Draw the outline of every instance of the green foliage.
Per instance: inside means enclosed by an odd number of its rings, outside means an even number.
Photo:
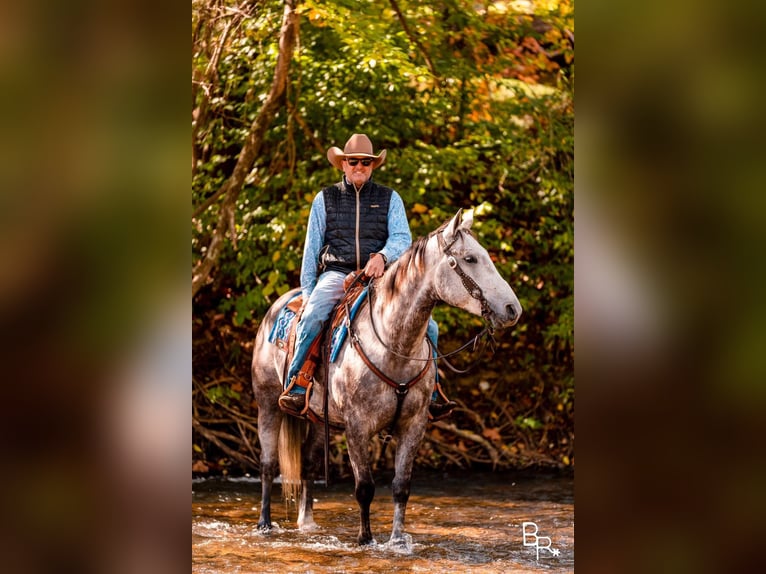
[[[227,385],[217,385],[208,388],[206,393],[208,400],[212,403],[216,403],[228,405],[231,399],[238,400],[240,399],[240,394]]]
[[[340,179],[341,174],[327,163],[325,152],[332,144],[341,146],[354,131],[369,134],[377,149],[388,149],[387,163],[374,174],[377,181],[393,187],[403,196],[414,237],[425,235],[461,208],[475,208],[475,230],[518,295],[525,313],[512,335],[502,335],[493,363],[498,370],[545,370],[564,390],[572,387],[574,290],[574,170],[573,45],[567,36],[575,30],[570,0],[537,2],[534,14],[517,13],[513,3],[494,2],[477,11],[476,3],[457,0],[399,1],[411,38],[388,2],[306,0],[300,4],[300,41],[292,66],[286,99],[268,131],[262,151],[248,175],[228,239],[211,282],[194,300],[195,314],[222,313],[232,325],[252,325],[253,330],[272,302],[289,288],[298,286],[305,229],[311,200],[320,189]],[[213,195],[232,172],[241,146],[270,86],[276,59],[281,3],[268,0],[230,29],[213,81],[205,75],[213,49],[196,49],[191,65],[203,88],[196,91],[195,108],[209,95],[204,123],[198,126],[194,143],[199,159],[192,179],[192,203],[195,208]],[[443,346],[455,348],[475,332],[481,321],[453,308],[436,308]],[[217,201],[192,219],[193,261],[201,259],[220,215]],[[207,43],[220,36],[231,16],[210,19],[209,6],[193,2],[193,29],[212,29]],[[204,45],[198,32],[196,45]]]
[[[519,416],[515,421],[518,426],[524,428],[524,427],[536,430],[542,428],[542,423],[534,418],[528,417],[523,417]]]
[[[510,11],[475,12],[469,3],[452,1],[402,4],[405,19],[431,57],[439,78],[432,77],[425,62],[386,3],[305,1],[301,6],[301,42],[291,77],[288,102],[269,131],[264,154],[257,159],[240,198],[234,232],[237,244],[228,243],[211,290],[219,293],[217,306],[237,324],[259,319],[276,297],[298,283],[304,229],[311,198],[318,190],[340,178],[320,150],[343,143],[352,132],[367,132],[379,148],[389,149],[388,162],[375,177],[399,191],[408,207],[413,236],[425,235],[460,208],[476,207],[476,231],[497,259],[498,267],[518,292],[526,312],[527,338],[544,353],[572,347],[573,318],[573,124],[572,79],[560,71],[548,85],[528,81],[530,77],[548,77],[556,66],[539,54],[524,53],[527,44],[553,39],[549,51],[562,48],[563,29],[573,30],[567,3],[550,3],[557,9],[539,15],[548,28],[540,34],[531,19]],[[279,3],[269,2],[255,18],[243,19],[239,35],[230,36],[218,69],[218,83],[210,102],[212,112],[197,141],[202,158],[193,180],[193,202],[196,206],[218,189],[230,173],[242,143],[269,87],[275,59]],[[215,204],[193,221],[193,250],[196,262],[220,214]],[[451,309],[436,312],[446,331],[463,334],[462,324],[470,322]],[[193,65],[203,68],[208,62],[200,57]]]

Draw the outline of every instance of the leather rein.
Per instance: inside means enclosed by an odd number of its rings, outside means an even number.
[[[482,318],[486,324],[483,329],[459,348],[448,353],[440,354],[437,347],[436,355],[426,359],[422,359],[401,354],[388,346],[378,332],[372,313],[372,301],[374,290],[374,283],[370,289],[370,321],[377,339],[390,353],[398,357],[412,361],[427,361],[443,359],[448,368],[453,372],[459,374],[465,374],[474,368],[481,360],[481,356],[488,345],[494,354],[495,349],[494,329],[488,323],[486,319],[490,312],[489,305],[480,287],[462,268],[459,264],[451,249],[460,237],[462,232],[458,232],[452,242],[448,245],[443,237],[443,233],[438,234],[438,239],[443,252],[448,258],[447,263],[456,273],[469,294],[480,302]],[[475,352],[481,339],[486,336],[478,358],[475,362],[464,369],[459,369],[452,365],[447,359],[456,355],[470,347]]]

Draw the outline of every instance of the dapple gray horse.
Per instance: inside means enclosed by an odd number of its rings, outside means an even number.
[[[412,464],[428,423],[427,410],[435,379],[435,367],[425,332],[434,306],[440,301],[483,317],[492,329],[514,326],[522,311],[517,296],[497,271],[489,255],[471,232],[472,211],[464,215],[460,210],[455,217],[424,238],[420,238],[371,285],[368,298],[352,323],[352,331],[334,362],[316,371],[316,380],[310,400],[311,409],[324,418],[323,389],[325,373],[330,382],[328,403],[329,423],[345,428],[349,457],[355,479],[355,494],[360,510],[359,544],[371,544],[370,507],[375,491],[369,445],[373,435],[388,430],[396,441],[395,474],[392,485],[394,509],[391,543],[404,545],[404,519],[410,491]],[[264,318],[256,336],[252,366],[253,390],[259,407],[258,428],[261,451],[262,502],[259,529],[271,529],[270,501],[273,479],[281,469],[284,496],[298,500],[298,525],[301,530],[314,530],[312,486],[321,469],[323,436],[322,426],[282,414],[277,403],[283,387],[285,352],[267,340],[277,315],[296,289],[277,299]]]

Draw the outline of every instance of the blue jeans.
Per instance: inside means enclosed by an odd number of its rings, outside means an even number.
[[[434,364],[436,368],[435,375],[435,381],[438,385],[439,381],[438,365],[436,360],[437,352],[438,330],[438,325],[435,320],[431,317],[427,327],[427,336],[433,346]],[[439,394],[435,387],[431,397],[431,401],[437,401]]]
[[[335,306],[344,294],[343,284],[346,274],[336,271],[327,271],[319,276],[317,283],[304,307],[303,313],[296,327],[295,351],[289,367],[285,383],[286,387],[295,375],[297,375],[305,360],[311,344],[320,332]],[[305,394],[305,389],[296,385],[291,391],[292,394]]]
[[[296,327],[296,338],[294,354],[284,383],[287,387],[293,376],[297,375],[305,360],[311,344],[320,332],[335,306],[344,294],[343,284],[346,274],[336,271],[327,271],[320,276],[304,308],[303,313]],[[427,334],[435,349],[438,338],[438,324],[431,318],[428,325]],[[297,385],[291,389],[291,394],[305,394],[305,389]]]

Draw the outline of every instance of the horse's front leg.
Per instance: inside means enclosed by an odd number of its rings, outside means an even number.
[[[302,531],[316,530],[317,526],[313,517],[313,499],[314,481],[318,477],[323,460],[323,434],[320,426],[312,425],[310,431],[308,439],[304,445],[302,455],[303,459],[302,470],[302,489],[297,524]]]
[[[347,436],[349,457],[355,478],[355,495],[360,511],[360,527],[357,540],[360,545],[370,544],[373,540],[370,523],[370,507],[374,496],[375,490],[368,450],[369,436],[347,426]]]
[[[417,451],[425,432],[426,422],[424,417],[422,422],[412,422],[399,439],[397,447],[395,476],[392,485],[394,508],[394,514],[392,532],[390,542],[397,544],[405,544],[404,527],[406,508],[410,494],[412,468]]]

